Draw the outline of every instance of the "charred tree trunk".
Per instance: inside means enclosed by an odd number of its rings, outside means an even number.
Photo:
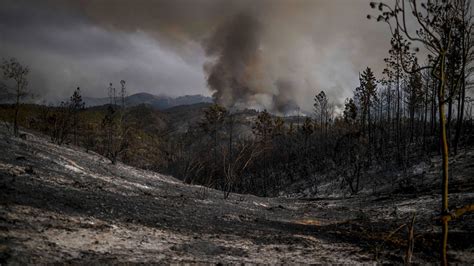
[[[449,158],[448,137],[446,124],[445,107],[444,109],[445,101],[446,73],[445,69],[446,61],[446,54],[442,54],[440,62],[441,66],[440,77],[438,89],[438,107],[440,123],[440,135],[442,155],[442,201],[441,212],[444,216],[444,214],[449,213],[448,204],[448,191],[449,169]],[[444,220],[442,223],[442,243],[441,247],[442,263],[447,266],[447,256],[448,226],[448,221]]]
[[[462,82],[462,86],[459,97],[458,104],[458,109],[457,120],[455,137],[453,142],[454,154],[456,155],[458,151],[458,144],[461,136],[464,117],[465,99],[465,79],[463,78]]]
[[[455,137],[453,142],[454,152],[455,156],[458,150],[458,146],[462,131],[462,126],[464,118],[465,101],[466,95],[465,96],[466,88],[466,69],[467,53],[466,49],[469,50],[466,46],[465,35],[463,31],[461,43],[462,43],[462,51],[463,57],[462,55],[461,78],[461,89],[459,94],[458,103],[457,120]]]
[[[18,137],[19,133],[18,124],[19,113],[20,105],[20,85],[18,85],[17,90],[16,100],[15,105],[14,125],[14,136]]]

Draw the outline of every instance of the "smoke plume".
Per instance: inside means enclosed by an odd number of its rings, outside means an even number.
[[[216,59],[206,64],[204,68],[208,75],[207,81],[210,89],[217,103],[230,107],[242,105],[247,105],[252,102],[257,101],[256,97],[265,92],[263,85],[260,81],[262,74],[259,50],[260,42],[260,34],[261,26],[257,19],[247,14],[238,14],[217,28],[213,35],[205,42],[205,46],[206,56]]]
[[[228,107],[240,108],[249,107],[263,108],[282,113],[289,112],[299,106],[302,110],[311,111],[314,95],[324,90],[330,100],[340,105],[350,96],[358,81],[358,72],[368,66],[382,70],[383,59],[386,55],[389,42],[388,33],[384,26],[364,19],[369,10],[369,0],[187,0],[107,0],[95,1],[73,0],[44,0],[45,6],[54,7],[54,14],[74,14],[76,34],[86,31],[94,38],[103,38],[102,30],[111,36],[107,40],[94,42],[98,46],[117,40],[124,40],[123,35],[138,36],[145,41],[135,45],[135,39],[129,38],[140,58],[133,65],[140,65],[139,60],[153,60],[150,56],[139,53],[141,48],[146,49],[153,43],[145,38],[143,33],[157,41],[161,49],[155,53],[162,53],[173,69],[173,73],[184,80],[199,71],[204,73],[203,78],[217,102]],[[74,47],[86,47],[90,40],[81,44],[82,37],[78,36]],[[57,25],[67,25],[67,16],[63,15]],[[190,66],[185,72],[174,71],[182,65]],[[109,47],[95,48],[91,51],[98,53]],[[36,10],[37,1],[15,0],[26,3],[33,2]],[[123,57],[125,62],[133,62],[133,58]],[[134,73],[145,73],[134,66]],[[173,90],[171,82],[164,85]],[[42,23],[38,17],[33,23]],[[103,62],[112,60],[112,55]],[[142,74],[139,79],[147,79]],[[26,16],[24,24],[28,23]]]

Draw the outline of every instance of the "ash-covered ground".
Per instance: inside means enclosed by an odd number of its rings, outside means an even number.
[[[437,220],[440,200],[438,185],[439,171],[436,165],[426,166],[425,189],[414,193],[380,193],[376,196],[366,193],[353,197],[309,198],[262,198],[249,195],[231,194],[230,199],[224,200],[222,192],[202,187],[185,184],[174,178],[120,164],[113,165],[103,157],[76,147],[53,145],[44,137],[26,132],[26,138],[12,138],[2,126],[0,132],[0,264],[75,263],[184,263],[188,262],[225,263],[370,263],[403,263],[407,242],[407,225],[415,214],[415,242],[413,259],[415,263],[438,262],[440,230]],[[452,263],[474,264],[474,215],[469,214],[450,224],[449,257]],[[449,204],[454,207],[474,203],[474,152],[465,152],[453,160],[452,168],[455,174]]]

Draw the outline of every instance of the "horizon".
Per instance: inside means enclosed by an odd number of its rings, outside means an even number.
[[[293,0],[2,0],[0,7],[0,75],[0,200],[5,207],[0,212],[0,224],[5,241],[0,242],[0,264],[192,264],[388,264],[459,264],[474,265],[474,215],[474,0]]]
[[[369,0],[357,0],[348,5],[343,1],[309,1],[301,0],[290,2],[282,0],[240,1],[230,0],[224,4],[218,0],[195,1],[180,0],[170,3],[162,0],[150,1],[135,1],[132,5],[126,1],[107,1],[49,0],[41,2],[28,0],[5,0],[0,7],[0,34],[3,40],[0,44],[0,58],[16,57],[21,63],[30,67],[30,86],[41,99],[48,101],[56,101],[68,97],[76,87],[80,87],[86,97],[107,97],[107,88],[110,81],[116,86],[122,79],[127,81],[127,89],[130,94],[141,92],[174,97],[196,94],[215,97],[223,106],[259,106],[280,111],[289,106],[299,105],[302,110],[311,111],[313,102],[307,100],[323,90],[339,109],[358,84],[358,73],[370,65],[378,74],[389,45],[389,37],[385,26],[369,21],[365,17],[370,11]],[[225,43],[225,38],[241,44],[242,49],[232,49],[232,43]],[[134,16],[130,9],[140,13],[140,17]]]

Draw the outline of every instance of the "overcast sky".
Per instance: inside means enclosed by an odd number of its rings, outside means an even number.
[[[371,12],[368,0],[160,0],[2,0],[0,4],[0,57],[15,57],[31,68],[30,85],[43,98],[50,100],[61,99],[70,95],[75,87],[80,86],[84,95],[97,97],[106,96],[106,89],[110,81],[118,87],[121,79],[126,80],[129,93],[145,92],[175,96],[188,94],[221,95],[223,101],[238,101],[242,104],[259,105],[270,108],[275,100],[298,105],[307,110],[311,109],[313,96],[323,89],[332,101],[341,104],[358,84],[358,73],[370,66],[379,72],[387,53],[389,38],[386,25],[367,20],[366,15]],[[209,86],[206,79],[212,74],[218,76],[218,86]]]

